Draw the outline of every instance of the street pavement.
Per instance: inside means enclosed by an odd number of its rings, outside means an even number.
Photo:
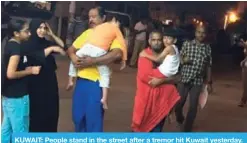
[[[216,71],[213,75],[214,79],[214,93],[208,97],[208,101],[205,108],[201,110],[198,110],[198,112],[194,127],[194,131],[199,132],[247,132],[247,108],[239,108],[237,105],[241,97],[242,91],[242,87],[240,74],[240,70],[230,70],[230,67],[220,65],[215,67],[218,69]],[[127,68],[123,71],[119,71],[119,65],[112,65],[113,70],[112,85],[110,89],[109,102],[109,108],[105,114],[104,128],[105,132],[130,132],[131,130],[130,125],[131,123],[133,104],[135,94],[136,82],[136,69]],[[57,60],[58,68],[57,75],[58,77],[60,93],[60,106],[59,129],[58,127],[59,132],[73,132],[74,128],[71,115],[72,91],[66,91],[65,88],[67,83],[68,75],[67,77],[69,62],[66,58],[60,58]],[[177,132],[178,130],[176,127],[175,117],[173,115],[173,119],[171,123],[166,122],[164,128],[164,132]],[[187,106],[186,104],[184,112],[186,113]]]

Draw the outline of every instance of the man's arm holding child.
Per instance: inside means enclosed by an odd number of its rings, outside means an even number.
[[[162,78],[150,77],[153,78],[149,81],[149,85],[153,86],[151,87],[156,87],[162,84],[176,84],[180,81],[181,77],[180,73],[179,73],[175,75],[167,78]]]
[[[110,47],[110,51],[105,55],[100,57],[93,57],[95,58],[91,57],[85,56],[80,59],[80,67],[78,68],[83,68],[88,67],[94,65],[106,65],[111,63],[117,60],[122,58],[124,53],[121,47],[122,47],[121,42],[119,42],[116,38],[112,43]]]

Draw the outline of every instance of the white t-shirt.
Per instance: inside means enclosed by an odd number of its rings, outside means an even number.
[[[135,28],[134,29],[138,31],[147,29],[147,25],[142,24],[141,20],[140,22],[136,23]],[[135,39],[138,40],[142,41],[146,40],[146,32],[142,32],[142,33],[137,34]]]
[[[169,77],[173,76],[173,75],[177,74],[178,70],[179,70],[180,60],[180,55],[177,47],[174,45],[173,47],[176,53],[175,55],[167,55],[165,59],[164,59],[162,63],[158,68],[159,70],[164,76]]]

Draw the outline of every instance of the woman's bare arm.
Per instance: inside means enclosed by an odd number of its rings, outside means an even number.
[[[9,62],[7,69],[7,78],[10,79],[16,79],[24,77],[32,74],[32,70],[30,69],[23,70],[21,71],[17,71],[18,64],[20,60],[20,56],[18,55],[14,55],[10,57]]]
[[[51,36],[54,40],[59,46],[64,47],[64,43],[59,37],[54,34],[51,35]]]

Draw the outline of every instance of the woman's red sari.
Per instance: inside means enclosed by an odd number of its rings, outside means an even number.
[[[171,84],[165,84],[154,88],[149,85],[148,84],[149,81],[151,76],[160,78],[164,78],[164,76],[158,72],[156,71],[158,70],[153,69],[153,65],[152,61],[151,61],[146,58],[140,57],[138,61],[137,85],[137,89],[136,93],[133,113],[132,126],[132,130],[135,132],[150,132],[160,121],[166,117],[177,102],[180,98],[180,97],[175,86]],[[152,54],[152,50],[150,48],[146,49],[147,54]]]

